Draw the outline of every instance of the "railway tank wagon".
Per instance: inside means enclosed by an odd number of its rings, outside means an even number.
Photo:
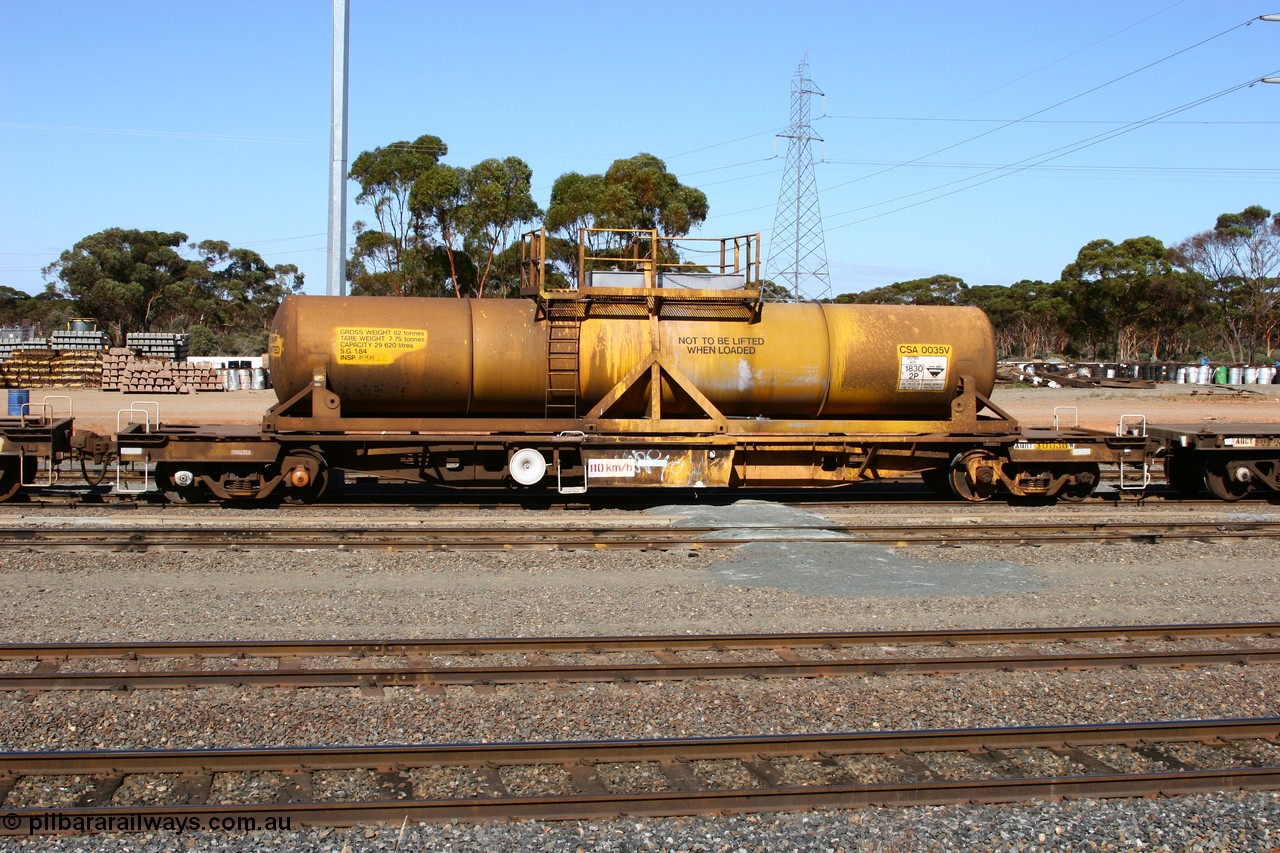
[[[651,330],[644,304],[620,304],[616,293],[609,308],[639,308],[612,316],[595,316],[602,295],[552,307],[583,313],[560,327],[540,316],[548,306],[528,300],[370,297],[288,297],[272,323],[272,380],[282,403],[311,388],[317,368],[324,371],[327,389],[340,399],[340,411],[323,411],[324,417],[401,420],[441,417],[469,419],[482,426],[486,419],[606,418],[597,405],[644,362],[659,359],[667,375],[660,386],[660,416],[667,420],[708,417],[708,404],[726,418],[782,418],[799,421],[880,418],[947,419],[963,375],[971,377],[981,395],[991,392],[994,371],[989,324],[979,309],[866,305],[765,304],[751,321],[678,318],[681,305],[664,296],[664,316]],[[572,333],[572,353],[549,353],[550,333],[562,330]],[[620,410],[638,416],[649,400],[630,399],[613,402]],[[705,400],[681,393],[681,382],[688,382]],[[550,387],[553,379],[563,379],[565,387]],[[901,378],[904,362],[914,374]],[[564,362],[558,377],[552,362]]]
[[[279,400],[255,431],[212,427],[132,427],[117,435],[121,457],[153,464],[157,485],[178,500],[243,500],[278,495],[306,502],[320,496],[332,468],[386,479],[465,487],[552,488],[568,494],[596,487],[682,487],[823,486],[916,473],[935,488],[972,500],[983,500],[1002,488],[1015,495],[1079,498],[1093,490],[1100,466],[1141,455],[1146,440],[1071,429],[1041,436],[1023,429],[990,402],[996,359],[990,323],[978,308],[778,303],[761,301],[758,234],[710,241],[715,264],[685,265],[657,232],[627,232],[628,251],[592,258],[584,232],[575,286],[551,286],[542,232],[525,235],[523,299],[290,297],[283,302],[273,323],[269,358]]]

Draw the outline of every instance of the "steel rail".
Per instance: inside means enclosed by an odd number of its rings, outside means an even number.
[[[1280,788],[1280,718],[980,729],[789,735],[664,740],[243,749],[18,752],[0,753],[0,778],[6,794],[24,776],[92,777],[94,783],[71,808],[42,808],[37,804],[10,804],[0,834],[32,832],[31,820],[52,812],[83,820],[134,817],[206,818],[231,814],[290,817],[303,825],[337,825],[400,820],[585,819],[626,815],[664,815],[977,802],[992,803],[1070,796],[1119,797]],[[274,801],[241,805],[207,802],[216,773],[280,773]],[[345,770],[371,770],[379,781],[381,797],[355,801],[314,801],[313,774]],[[110,805],[126,776],[176,773],[175,803],[143,806]],[[423,768],[465,771],[471,781],[458,796],[415,799],[411,773]],[[522,796],[506,787],[503,769],[534,766],[558,770],[561,780],[549,789]],[[603,764],[652,766],[663,780],[660,785],[608,784],[600,773]],[[1073,772],[1065,776],[1036,773],[1014,759],[1017,751],[1046,750],[1071,762]],[[698,777],[699,762],[730,762],[748,773],[748,782],[721,788]],[[855,768],[841,759],[872,756],[899,772],[893,781],[860,782]],[[1124,772],[1088,751],[1103,746],[1130,750],[1146,771]],[[811,764],[825,783],[788,782],[779,761]],[[1179,744],[1204,744],[1217,760],[1195,763],[1177,756]],[[946,775],[930,768],[929,759],[941,752],[969,761],[967,776],[950,761]],[[1241,748],[1258,741],[1265,758]]]
[[[880,630],[872,631],[728,634],[698,634],[477,638],[332,640],[205,641],[18,643],[0,644],[0,660],[37,660],[45,658],[152,657],[219,657],[344,656],[530,653],[596,653],[629,651],[806,648],[849,646],[986,644],[991,643],[1039,643],[1112,640],[1154,640],[1199,638],[1280,637],[1280,622],[1231,622],[1227,623],[1185,623],[974,629]]]
[[[1038,656],[1024,655],[955,658],[836,660],[804,662],[723,662],[702,664],[532,665],[525,666],[298,669],[46,673],[0,673],[0,690],[112,690],[238,686],[305,688],[358,687],[362,688],[476,686],[548,683],[618,682],[629,683],[684,680],[846,677],[856,675],[949,674],[984,671],[1083,670],[1106,668],[1191,667],[1280,664],[1280,648],[1184,652],[1116,653]]]
[[[221,686],[374,688],[415,686],[432,688],[562,682],[644,682],[698,679],[803,678],[1008,670],[1080,670],[1104,668],[1191,667],[1280,663],[1280,649],[1252,647],[1200,650],[1061,651],[1044,655],[1021,649],[1015,654],[855,657],[802,658],[796,651],[818,649],[829,655],[860,646],[993,644],[1016,645],[1108,640],[1138,641],[1212,638],[1275,637],[1280,623],[1235,623],[1226,625],[1104,626],[1069,629],[1005,629],[998,631],[879,632],[799,634],[516,639],[508,640],[210,643],[18,644],[0,646],[0,660],[38,662],[33,672],[0,672],[0,690],[144,689]],[[404,665],[367,667],[303,667],[305,658],[360,657],[403,657]],[[657,662],[552,662],[549,655],[629,653],[650,653]],[[686,661],[680,658],[679,651],[728,653],[748,650],[767,651],[776,657],[771,660]],[[72,660],[122,663],[125,669],[58,672],[62,663]],[[474,658],[500,654],[522,654],[525,662],[473,665]],[[240,658],[275,659],[275,668],[241,668],[234,664]],[[179,667],[142,669],[141,659],[178,660]],[[425,657],[463,657],[466,665],[427,663]],[[208,658],[232,658],[233,666],[204,670]]]
[[[223,527],[166,525],[158,527],[80,524],[59,528],[47,524],[0,527],[0,550],[104,548],[131,551],[204,548],[297,549],[320,547],[420,550],[504,550],[512,548],[713,548],[736,547],[748,542],[874,544],[1048,543],[1130,541],[1149,543],[1179,539],[1280,538],[1280,521],[1204,521],[1043,523],[933,524],[928,526],[892,524],[846,525],[830,523],[799,525],[568,527],[557,528],[471,527],[428,526],[419,522],[389,526],[356,525],[247,527],[242,519]]]
[[[571,498],[544,496],[514,498],[508,494],[477,498],[466,494],[416,493],[387,498],[327,498],[313,505],[273,505],[270,509],[294,512],[321,509],[328,511],[418,508],[446,506],[457,509],[526,510],[586,509],[593,507],[642,509],[686,501],[686,496],[607,493],[582,495]],[[876,506],[904,507],[936,510],[940,508],[975,510],[975,504],[961,499],[940,496],[921,488],[909,491],[867,490],[838,501],[815,489],[812,498],[790,494],[777,496],[745,490],[723,495],[726,502],[739,499],[765,500],[801,510],[858,510]],[[207,512],[207,507],[163,502],[158,496],[102,494],[70,495],[31,493],[2,505],[4,513],[38,508],[116,512],[134,512],[142,506],[162,512]],[[1215,498],[1147,490],[1140,495],[1096,494],[1070,507],[1092,509],[1132,506],[1184,509],[1257,507],[1266,504],[1267,493],[1255,493],[1232,505]],[[993,509],[1006,509],[1011,505],[998,496],[981,505]],[[708,496],[700,492],[698,501],[705,502]]]

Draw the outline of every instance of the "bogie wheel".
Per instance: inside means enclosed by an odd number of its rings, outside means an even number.
[[[1233,475],[1239,466],[1229,459],[1220,459],[1211,457],[1205,466],[1204,473],[1205,484],[1212,495],[1221,500],[1230,502],[1241,500],[1251,489],[1251,483],[1247,481],[1242,481]]]
[[[973,451],[960,455],[954,460],[949,471],[951,489],[955,495],[967,501],[974,502],[986,501],[994,495],[998,487],[998,480],[989,464],[980,464],[996,459],[993,455],[985,451]],[[971,465],[976,469],[976,475],[971,475],[970,469]]]
[[[21,470],[21,461],[18,456],[0,458],[0,502],[6,501],[13,497],[20,490],[22,481]]]
[[[311,450],[290,451],[282,466],[284,477],[284,500],[289,503],[300,504],[314,504],[326,491],[329,479],[328,467],[319,453]]]
[[[157,465],[155,473],[156,484],[168,501],[173,503],[196,504],[206,503],[212,500],[212,495],[205,487],[194,481],[187,485],[179,485],[177,481],[180,471],[187,470],[171,463]]]
[[[1164,458],[1164,467],[1166,480],[1171,487],[1180,494],[1189,497],[1199,494],[1205,487],[1205,469],[1203,464],[1192,457],[1184,454],[1172,454]]]
[[[1057,497],[1061,501],[1073,503],[1083,501],[1093,493],[1100,479],[1100,468],[1095,462],[1081,467],[1076,472],[1076,478],[1067,484],[1058,492]]]

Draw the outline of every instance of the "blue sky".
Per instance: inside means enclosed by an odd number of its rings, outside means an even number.
[[[827,96],[813,104],[814,128],[825,140],[817,173],[834,294],[945,272],[975,285],[1055,278],[1087,241],[1153,235],[1170,244],[1210,227],[1219,214],[1257,204],[1280,209],[1280,84],[1233,88],[1280,71],[1280,22],[1237,26],[1280,8],[1235,0],[1107,0],[1103,2],[814,2],[797,7],[775,2],[526,3],[353,0],[350,27],[350,154],[431,132],[449,144],[448,163],[469,166],[487,157],[520,156],[534,168],[534,196],[545,206],[553,181],[566,171],[601,172],[615,159],[649,151],[710,198],[710,216],[698,235],[727,236],[770,230],[782,176],[791,75],[807,52],[811,76]],[[222,239],[302,269],[310,293],[324,293],[332,9],[329,0],[35,2],[0,0],[0,163],[0,283],[37,293],[45,283],[39,271],[80,238],[108,227],[184,231],[193,240]],[[1091,139],[1188,105],[1168,118],[1089,144]],[[352,203],[347,222],[372,216]]]

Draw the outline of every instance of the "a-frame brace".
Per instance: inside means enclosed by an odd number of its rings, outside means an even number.
[[[601,399],[586,412],[587,422],[622,419],[631,420],[639,419],[633,414],[610,412],[620,400],[635,388],[647,383],[647,402],[643,420],[652,422],[652,428],[661,428],[665,422],[662,413],[662,376],[664,375],[692,401],[702,413],[702,418],[692,418],[702,426],[702,431],[721,433],[727,431],[728,421],[724,414],[707,398],[685,374],[668,362],[664,350],[652,350]],[[692,419],[682,418],[678,422],[686,425]]]

